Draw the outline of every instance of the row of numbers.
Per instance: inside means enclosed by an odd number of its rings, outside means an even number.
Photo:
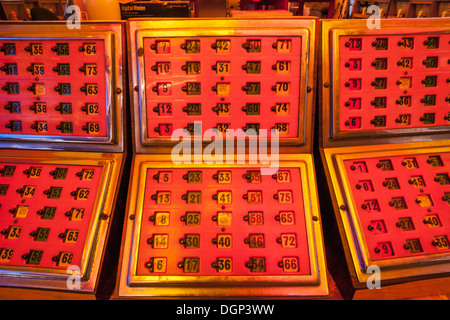
[[[76,243],[78,239],[79,230],[75,229],[67,229],[63,232],[58,234],[58,238],[60,238],[63,243]],[[0,235],[4,235],[5,239],[14,240],[18,240],[21,235],[21,232],[23,228],[22,226],[11,226],[6,229],[0,231]],[[33,238],[34,241],[42,241],[44,242],[48,240],[50,234],[51,228],[37,228],[33,231],[28,234]]]
[[[25,185],[21,188],[15,191],[23,198],[30,198],[34,197],[36,192],[37,186],[33,185]],[[49,199],[60,199],[63,194],[63,187],[53,187],[53,186],[43,191],[43,194]],[[70,195],[74,197],[74,200],[87,200],[89,196],[90,190],[89,188],[78,188],[75,190],[70,192]],[[8,184],[0,184],[0,189],[1,193],[0,196],[5,196],[8,194],[9,186]],[[13,211],[16,216],[18,210],[14,209]],[[19,211],[23,212],[20,214],[27,213],[22,210]]]
[[[30,43],[29,46],[25,47],[23,52],[26,52],[33,56],[52,54],[56,56],[68,56],[71,54],[70,49],[70,43],[56,43],[54,47],[51,47],[50,53],[44,52],[44,47],[42,43]],[[16,43],[12,42],[4,43],[0,47],[0,51],[6,56],[14,56],[20,54],[17,50]],[[96,43],[84,43],[82,46],[78,47],[76,51],[83,53],[83,55],[89,56],[97,54],[97,47]]]
[[[299,274],[308,272],[308,256],[304,245],[306,232],[303,219],[301,193],[296,185],[300,172],[297,168],[279,168],[275,174],[265,175],[260,168],[233,168],[148,169],[144,204],[145,208],[141,225],[141,236],[139,240],[139,255],[137,263],[140,274],[149,274],[182,275],[186,273],[195,273],[205,275],[219,275],[223,272],[229,275],[245,275],[253,272],[283,274],[289,272]],[[267,258],[274,249],[280,252],[279,261]],[[275,211],[265,207],[269,203],[279,207]],[[242,250],[248,251],[245,257],[241,257]],[[213,256],[211,263],[205,262]],[[255,259],[252,264],[247,259]],[[187,256],[193,259],[184,260]]]
[[[233,248],[233,234],[219,234],[210,240],[210,244],[219,249],[229,249]],[[243,240],[243,244],[252,249],[259,248],[265,248],[266,239],[264,233],[257,233],[255,234],[250,234]],[[154,249],[169,249],[169,234],[163,234],[154,234],[149,238],[147,239],[147,243]],[[187,249],[197,249],[201,247],[200,234],[186,234],[181,238],[179,239],[178,243]],[[294,233],[284,233],[275,239],[275,243],[279,244],[283,248],[297,248],[297,235]]]
[[[402,247],[402,251],[406,251],[412,254],[420,254],[424,252],[423,245],[418,237],[413,239],[407,239]],[[390,257],[396,254],[394,251],[393,246],[391,242],[381,242],[376,244],[378,245],[374,248],[374,252],[382,257]],[[439,250],[446,250],[450,249],[449,241],[447,235],[439,235],[431,238],[429,241],[431,245]]]
[[[236,130],[240,129],[248,135],[258,135],[260,131],[261,127],[260,123],[247,123],[244,127],[238,128],[232,128],[231,123],[218,123],[211,129],[225,136],[230,134],[230,130]],[[158,133],[161,136],[171,136],[175,128],[172,123],[163,123],[154,128],[154,131]],[[270,129],[280,136],[284,136],[289,134],[289,123],[275,123]],[[197,125],[196,123],[188,123],[185,127],[181,128],[193,135],[201,134],[201,125]]]
[[[40,264],[44,254],[44,250],[29,250],[29,251],[21,255],[21,257],[27,265],[32,265],[36,266]],[[50,258],[53,263],[58,267],[67,267],[71,265],[74,253],[70,252],[60,252],[59,254]],[[10,262],[12,258],[15,253],[15,249],[11,248],[0,248],[0,263],[6,263]]]
[[[403,231],[407,231],[416,230],[415,223],[413,222],[414,218],[407,216],[403,216],[405,217],[398,218],[394,225],[387,225],[384,220],[375,220],[371,221],[367,228],[370,231],[374,234],[382,234],[388,232],[388,227],[395,229],[397,228]],[[439,228],[443,227],[442,221],[438,214],[428,214],[420,221],[418,221],[422,223],[430,228]]]
[[[264,225],[264,212],[260,211],[252,211],[245,214],[241,220],[250,226],[260,226]],[[167,211],[158,211],[149,217],[149,221],[153,223],[156,226],[170,226],[171,213]],[[233,224],[233,213],[230,211],[219,211],[210,218],[219,226],[229,226]],[[295,225],[295,211],[281,211],[273,217],[273,221],[277,221],[281,226]],[[201,212],[187,212],[179,218],[185,226],[201,226],[202,216]]]
[[[450,122],[450,110],[447,114],[441,114],[439,118],[435,113],[425,113],[421,115],[416,116],[408,113],[396,115],[390,117],[383,115],[379,115],[375,116],[371,119],[367,119],[366,124],[371,126],[374,128],[386,127],[389,124],[394,123],[400,127],[403,126],[408,126],[412,124],[415,119],[417,119],[424,125],[430,125],[435,124],[437,120],[442,120],[445,122]],[[344,123],[348,128],[353,129],[357,129],[361,128],[365,124],[362,117],[349,117]]]
[[[186,257],[180,262],[176,264],[178,268],[182,269],[183,273],[200,273],[200,257]],[[151,273],[163,273],[167,272],[168,258],[164,257],[152,257],[145,265]],[[250,257],[248,261],[244,263],[244,267],[252,273],[266,273],[266,257]],[[233,258],[225,257],[220,257],[211,263],[211,268],[214,269],[219,273],[229,273],[233,272]],[[299,271],[299,257],[284,257],[275,265],[286,273]]]
[[[99,93],[99,88],[98,84],[94,83],[88,83],[84,85],[78,90],[86,96],[97,96]],[[72,95],[72,83],[60,83],[52,89],[61,96],[65,96]],[[33,95],[38,96],[42,96],[46,94],[46,87],[45,83],[34,83],[27,87],[27,91],[30,91]],[[8,82],[0,88],[10,95],[20,95],[20,84],[17,82]]]
[[[448,166],[448,163],[444,162],[440,155],[431,155],[426,157],[425,166],[427,168],[445,167]],[[403,158],[402,157],[401,166],[406,169],[416,169],[420,168],[419,163],[416,157],[412,156]],[[382,171],[391,171],[396,170],[391,159],[388,158],[377,161],[376,168]],[[356,161],[351,165],[350,169],[356,173],[365,173],[369,172],[369,168],[365,160]]]
[[[384,77],[380,77],[378,78],[374,78],[370,83],[371,87],[377,90],[380,89],[388,89],[387,86],[388,82],[388,78]],[[351,78],[343,84],[350,90],[363,90],[362,85],[362,78]],[[436,87],[438,83],[438,75],[427,75],[420,81],[425,88]],[[395,83],[398,89],[410,89],[412,86],[412,77],[400,77]],[[450,83],[450,78],[447,78],[445,82]]]
[[[53,163],[43,159],[43,162],[5,162],[0,165],[0,213],[2,217],[0,225],[0,264],[17,267],[33,267],[38,266],[44,268],[62,269],[74,264],[79,265],[91,221],[98,190],[98,186],[101,176],[101,167],[93,165],[80,165],[65,163]]]
[[[42,171],[43,167],[39,166],[32,166],[22,172],[27,178],[40,178]],[[68,168],[61,167],[57,167],[48,173],[53,177],[53,179],[63,180],[67,178]],[[91,169],[82,169],[74,175],[79,178],[77,179],[84,180],[92,180],[94,176],[95,170]],[[0,177],[13,177],[16,172],[16,166],[12,165],[6,165],[0,169]],[[19,177],[24,179],[24,176]]]
[[[428,56],[418,64],[423,66],[427,69],[431,69],[438,68],[439,62],[439,56]],[[404,57],[396,61],[395,64],[402,70],[408,70],[413,68],[413,65],[415,66],[415,63],[413,64],[414,58],[410,57]],[[376,70],[388,70],[388,64],[389,58],[376,58],[369,64]],[[362,59],[358,58],[353,58],[348,60],[344,65],[351,71],[358,71],[362,70]],[[450,64],[450,60],[447,60],[447,64]]]
[[[411,95],[402,95],[395,100],[395,104],[401,107],[411,107],[413,100]],[[351,110],[361,110],[362,100],[359,96],[354,98],[350,98],[345,104],[345,107],[347,107]],[[426,94],[422,98],[418,100],[424,106],[436,106],[437,98],[436,94]],[[371,106],[378,109],[387,107],[387,96],[377,96],[370,102]],[[450,102],[450,96],[443,99],[446,102]]]
[[[450,80],[446,71],[450,66],[450,61],[446,54],[449,50],[447,37],[440,35],[416,35],[404,37],[394,36],[378,37],[374,36],[360,37],[342,37],[340,44],[341,57],[349,56],[340,60],[341,75],[339,110],[340,121],[339,130],[343,132],[348,131],[402,129],[431,126],[447,126],[450,122],[450,111],[447,107],[450,103],[450,97],[445,91],[436,89],[448,87]]]
[[[221,117],[231,116],[231,112],[236,108],[232,108],[231,103],[218,103],[213,107],[205,109],[208,111],[210,110],[218,116]],[[245,106],[239,107],[235,109],[238,110],[249,116],[257,116],[261,115],[262,108],[261,103],[246,103]],[[176,114],[177,110],[174,110],[174,107],[172,103],[158,103],[157,107],[153,108],[153,112],[160,116],[165,116],[163,117],[171,116],[175,113]],[[181,108],[180,111],[184,112],[188,116],[198,116],[202,115],[202,103],[188,103],[186,106]],[[290,103],[277,103],[273,106],[269,106],[268,109],[273,112],[277,116],[286,116],[290,114]]]
[[[170,40],[158,40],[154,42],[149,48],[157,54],[170,54],[173,48]],[[245,50],[245,52],[250,53],[262,53],[262,44],[261,39],[248,39],[245,43],[241,44],[241,48]],[[217,40],[211,45],[211,49],[212,49],[217,53],[231,53],[232,41],[228,39],[222,40]],[[281,39],[273,43],[271,47],[278,53],[290,53],[292,50],[292,41],[288,39]],[[201,53],[201,40],[188,40],[179,47],[187,53]]]

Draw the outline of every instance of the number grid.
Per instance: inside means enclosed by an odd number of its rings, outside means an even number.
[[[154,38],[143,38],[146,93],[145,97],[147,119],[143,119],[148,129],[147,135],[149,139],[170,137],[173,130],[187,128],[189,124],[198,121],[202,122],[202,135],[207,129],[218,128],[223,130],[230,129],[243,129],[249,124],[258,123],[260,129],[266,129],[268,133],[280,123],[288,124],[288,128],[279,133],[285,137],[290,138],[299,136],[299,102],[300,75],[301,37],[257,37],[253,38],[235,36],[226,38],[204,37],[187,38],[175,37],[162,39]],[[199,53],[187,53],[183,47],[188,40],[200,41]],[[273,46],[279,40],[291,40],[290,52],[278,52]],[[249,52],[244,48],[246,43],[255,39],[260,40],[261,52]],[[201,104],[201,114],[189,115],[184,109],[190,103]],[[278,103],[289,103],[289,113],[277,114],[271,110]],[[156,42],[165,40],[170,43],[170,52],[158,52],[155,48]],[[260,103],[259,113],[242,111],[247,103]],[[290,73],[286,72],[284,64],[278,72],[271,68],[280,61],[288,61],[290,65]],[[217,41],[228,41],[229,50],[222,51],[213,48]],[[171,104],[171,112],[154,112],[158,109],[158,104]],[[249,62],[260,62],[260,73],[250,73],[255,65],[248,65]],[[187,62],[199,62],[201,66],[191,66],[187,66]],[[160,125],[164,125],[164,132],[156,130]],[[273,86],[281,88],[280,92],[273,91]],[[228,104],[225,111],[219,104]],[[158,63],[164,63],[164,67],[158,67]],[[158,91],[158,84],[163,84]],[[220,110],[212,110],[219,106]],[[247,65],[247,71],[242,67]],[[162,70],[163,74],[157,74]]]
[[[424,256],[441,253],[448,254],[450,250],[448,243],[450,236],[450,220],[448,214],[450,207],[450,182],[448,178],[450,174],[450,152],[439,154],[426,154],[380,157],[348,160],[344,161],[345,171],[351,190],[350,196],[355,207],[357,219],[354,223],[358,223],[362,231],[371,260],[375,261],[413,256]],[[421,244],[416,246],[416,250],[406,243],[413,241]]]

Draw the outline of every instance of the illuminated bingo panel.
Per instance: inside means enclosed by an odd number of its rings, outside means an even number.
[[[132,46],[136,48],[132,54],[133,84],[135,111],[134,122],[140,126],[136,136],[143,145],[170,144],[172,135],[183,135],[195,140],[200,139],[206,134],[226,138],[232,136],[245,136],[270,139],[276,135],[280,142],[299,145],[306,143],[310,126],[308,119],[312,116],[313,88],[315,53],[314,41],[315,35],[315,23],[314,19],[246,20],[195,20],[157,21],[129,21]],[[178,32],[174,26],[179,26]]]
[[[275,174],[264,174],[260,166],[230,166],[222,167],[186,166],[174,169],[171,163],[147,161],[147,156],[139,160],[139,168],[134,169],[134,180],[139,175],[139,181],[132,186],[125,236],[119,291],[119,296],[287,296],[326,296],[328,291],[319,218],[313,179],[309,162],[303,161],[284,163]]]
[[[82,40],[75,40],[67,38],[57,39],[39,38],[19,39],[15,38],[5,39],[0,39],[0,87],[1,91],[0,100],[0,136],[7,138],[56,138],[72,140],[87,140],[91,138],[105,140],[110,136],[109,129],[109,112],[105,72],[106,60],[105,41],[93,38]]]
[[[198,274],[204,276],[225,275],[258,275],[311,274],[303,206],[302,192],[299,168],[280,169],[275,176],[261,176],[259,168],[247,169],[234,168],[224,170],[218,169],[184,170],[178,169],[168,170],[148,169],[147,174],[137,264],[137,275],[170,275],[175,276]]]
[[[450,210],[450,153],[415,154],[344,160],[345,171],[351,191],[350,197],[354,203],[357,219],[354,223],[359,223],[364,236],[365,243],[372,261],[410,257],[424,257],[435,254],[450,255],[450,218],[448,214]]]
[[[450,96],[449,92],[450,72],[450,34],[433,32],[420,34],[421,30],[408,30],[408,32],[396,34],[356,35],[341,35],[336,45],[339,51],[338,66],[339,73],[337,82],[338,96],[334,109],[336,121],[335,134],[344,133],[370,132],[386,130],[406,131],[419,128],[436,131],[448,130],[450,123]]]
[[[50,273],[57,269],[66,270],[68,266],[73,265],[81,266],[87,240],[94,217],[94,211],[102,174],[103,166],[92,166],[70,165],[64,164],[1,162],[0,170],[0,268],[19,267],[47,269]]]

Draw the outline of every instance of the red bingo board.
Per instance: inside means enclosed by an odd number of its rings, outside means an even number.
[[[105,74],[106,59],[105,44],[103,40],[93,39],[80,40],[64,39],[47,39],[37,38],[28,40],[8,39],[0,39],[0,85],[2,93],[0,97],[0,134],[4,136],[19,135],[23,137],[48,138],[68,137],[72,140],[79,140],[84,137],[97,137],[104,138],[108,137],[109,106],[107,99],[107,84]]]

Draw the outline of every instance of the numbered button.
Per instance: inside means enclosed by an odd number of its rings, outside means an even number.
[[[171,136],[173,132],[173,124],[169,123],[165,124],[159,124],[158,127],[154,128],[154,131],[158,133],[161,136]]]
[[[214,65],[212,66],[212,70],[213,70],[219,75],[229,75],[231,72],[231,62],[229,61],[219,61]]]
[[[162,184],[167,183],[172,183],[172,179],[173,173],[170,171],[159,171],[158,174],[154,175],[153,178],[158,181],[158,183]]]
[[[2,230],[0,233],[4,235],[6,240],[7,239],[15,240],[19,239],[20,234],[22,229],[22,226],[11,226],[5,230]]]
[[[62,239],[63,243],[70,243],[72,244],[77,243],[79,234],[80,232],[79,230],[71,229],[67,229],[69,230],[65,230],[65,232],[58,235],[58,237]]]
[[[42,43],[31,43],[30,46],[25,48],[25,51],[29,52],[30,54],[34,56],[38,55],[42,55],[43,53],[43,48]]]
[[[261,72],[261,61],[247,61],[245,65],[242,65],[242,70],[246,71],[247,74],[260,74]]]
[[[65,213],[65,217],[66,215],[69,219],[69,221],[82,221],[85,211],[85,209],[83,208],[72,208],[71,210]]]
[[[167,258],[163,257],[154,257],[149,259],[151,260],[145,264],[145,267],[148,268],[150,273],[165,273],[167,270]]]
[[[95,135],[99,134],[100,130],[100,124],[96,122],[88,122],[84,127],[83,125],[82,130],[86,132],[89,135]]]
[[[97,64],[93,63],[86,63],[78,70],[80,71],[86,76],[95,76],[99,73],[98,72]]]
[[[70,64],[57,64],[57,66],[52,70],[55,72],[59,75],[62,76],[68,76],[71,74],[70,71]],[[41,75],[43,75],[43,66],[42,68]]]
[[[246,51],[248,53],[257,53],[261,52],[261,40],[257,39],[249,39],[251,40],[247,40],[242,46]]]
[[[28,178],[39,178],[42,171],[42,167],[31,167],[27,170],[23,171],[23,173],[27,175]]]
[[[194,257],[186,257],[188,258],[184,258],[183,261],[178,264],[178,267],[182,269],[184,273],[199,273],[200,269],[200,258]]]
[[[14,218],[26,218],[28,214],[29,210],[29,206],[25,205],[18,205],[16,208],[12,209],[9,210],[9,212],[13,214]]]
[[[160,96],[167,96],[172,95],[172,84],[170,83],[158,83],[157,86],[152,88],[152,91],[157,93]]]

